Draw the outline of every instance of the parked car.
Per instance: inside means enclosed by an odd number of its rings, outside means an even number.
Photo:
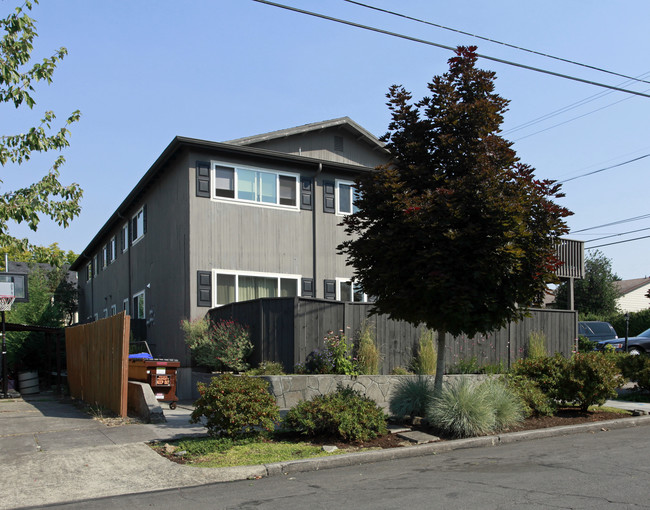
[[[636,355],[650,353],[650,329],[648,329],[637,336],[628,338],[628,352],[632,355]],[[602,341],[597,343],[596,350],[603,350],[607,344],[613,346],[616,351],[623,351],[625,348],[625,339],[617,338],[619,339]]]
[[[598,321],[580,321],[578,324],[578,334],[586,337],[593,342],[597,342],[602,341],[616,339],[618,338],[616,331],[610,323]]]

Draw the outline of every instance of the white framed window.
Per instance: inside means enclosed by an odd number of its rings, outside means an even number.
[[[143,290],[133,295],[133,317],[137,319],[146,319],[145,296],[145,291]]]
[[[102,269],[106,268],[110,261],[109,248],[109,244],[105,245],[102,250]]]
[[[110,316],[113,316],[117,314],[117,308],[115,304],[110,306]]]
[[[129,242],[129,222],[128,222],[123,225],[123,226],[120,233],[120,242],[122,254],[128,250]]]
[[[337,294],[336,299],[340,301],[351,302],[368,302],[372,300],[364,293],[359,283],[353,282],[351,280],[342,278],[337,278],[337,288],[336,290]]]
[[[99,268],[99,256],[97,253],[93,258],[92,264],[93,270],[93,276],[97,276]]]
[[[111,263],[116,259],[117,251],[117,240],[115,236],[113,236],[110,241],[109,244],[109,248],[108,252],[109,256],[109,263]]]
[[[212,197],[216,199],[230,199],[253,204],[285,207],[298,209],[299,175],[293,173],[258,169],[250,167],[230,166],[217,163],[213,163],[213,185]]]
[[[131,224],[131,228],[132,244],[134,244],[144,237],[145,231],[145,210],[144,205],[132,218]]]
[[[91,261],[87,266],[86,269],[86,277],[87,281],[89,281],[91,280],[93,276],[93,272],[92,268],[93,266]]]
[[[243,301],[267,297],[294,297],[299,295],[299,289],[300,275],[276,274],[253,272],[246,272],[219,270],[215,270],[214,275],[216,299],[214,301],[217,306],[228,304],[234,302]]]
[[[354,186],[354,182],[349,181],[337,180],[336,183],[336,214],[341,215],[345,215],[357,212],[358,209],[354,203],[358,197],[358,193]]]
[[[124,299],[122,305],[122,310],[126,312],[127,316],[129,313],[129,299],[127,298],[128,299]]]

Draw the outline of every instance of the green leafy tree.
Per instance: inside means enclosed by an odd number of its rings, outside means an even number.
[[[26,0],[22,6],[15,9],[13,13],[0,20],[3,36],[0,42],[0,103],[12,104],[17,110],[22,106],[32,109],[36,103],[34,96],[35,88],[40,82],[51,83],[56,66],[68,52],[62,47],[41,62],[31,63],[33,44],[37,34],[35,21],[27,13],[38,0]],[[22,188],[11,190],[4,189],[0,194],[0,246],[7,247],[13,246],[28,249],[28,241],[17,239],[9,233],[9,221],[26,224],[31,230],[36,231],[41,218],[46,217],[66,228],[70,221],[79,214],[82,191],[78,184],[64,185],[59,180],[60,170],[66,159],[60,154],[45,175],[36,182]],[[4,134],[0,136],[0,164],[5,168],[9,165],[21,165],[27,163],[34,153],[61,150],[69,145],[67,127],[80,118],[80,111],[72,112],[61,129],[52,128],[56,117],[53,111],[45,111],[39,124],[18,134]]]
[[[438,331],[436,391],[442,388],[446,332],[453,335],[486,333],[525,316],[527,306],[542,301],[547,283],[554,280],[554,271],[558,263],[555,253],[556,240],[568,231],[564,219],[570,212],[554,203],[552,199],[561,197],[560,186],[553,181],[535,179],[531,166],[520,163],[510,143],[498,135],[508,102],[493,92],[495,73],[477,69],[475,48],[458,47],[456,56],[449,60],[450,70],[427,85],[432,95],[412,104],[412,95],[400,86],[392,86],[387,96],[392,118],[385,140],[392,155],[391,163],[356,180],[360,196],[356,203],[358,211],[344,219],[345,230],[351,237],[338,247],[355,269],[355,278],[368,294],[375,297],[374,311]]]
[[[0,257],[3,262],[6,254],[9,260],[14,262],[43,263],[58,267],[69,266],[78,258],[78,254],[70,250],[66,251],[60,248],[56,242],[46,246],[31,246],[29,250],[17,245],[12,245],[0,248]]]
[[[574,281],[574,308],[584,315],[608,316],[617,312],[617,298],[621,296],[615,283],[621,279],[613,272],[611,260],[598,250],[589,253],[585,260],[585,275],[583,279]],[[559,308],[568,308],[568,282],[564,282],[556,289],[556,303]]]

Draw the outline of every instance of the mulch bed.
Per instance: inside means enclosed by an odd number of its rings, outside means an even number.
[[[575,408],[560,408],[554,416],[528,417],[524,422],[503,432],[512,432],[523,431],[560,426],[573,425],[631,417],[631,413],[621,413],[598,411],[583,412]],[[320,437],[309,440],[311,444],[316,446],[331,445],[347,451],[357,451],[371,449],[382,449],[404,447],[413,444],[392,434],[388,434],[370,441],[346,443],[337,438],[325,437]],[[425,425],[412,427],[412,430],[419,430],[440,437],[442,441],[455,439]],[[304,436],[287,433],[282,433],[282,440],[299,442],[308,441]],[[188,461],[184,458],[165,453],[161,448],[157,448],[158,453],[175,462],[183,464]]]

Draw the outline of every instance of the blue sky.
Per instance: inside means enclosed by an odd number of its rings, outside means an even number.
[[[35,124],[45,110],[54,110],[61,122],[75,109],[81,109],[82,121],[72,126],[71,147],[64,151],[67,162],[62,171],[63,183],[78,182],[84,190],[81,214],[66,231],[44,220],[36,234],[19,226],[11,231],[38,244],[57,242],[63,249],[81,251],[175,135],[222,141],[347,115],[376,135],[385,133],[389,119],[384,95],[392,83],[402,84],[418,98],[426,93],[426,82],[447,69],[448,51],[289,12],[250,0],[142,1],[44,0],[31,11],[40,31],[34,54],[41,59],[63,45],[70,51],[55,73],[53,85],[38,87],[35,110],[15,112],[3,105],[3,133],[18,133]],[[650,98],[629,95],[479,59],[479,67],[497,72],[497,92],[511,101],[503,128],[522,161],[535,167],[538,177],[562,180],[650,153]],[[543,2],[457,0],[453,2],[366,0],[370,4],[501,41],[632,76],[650,73],[650,39],[647,34],[650,4],[647,0],[571,2],[551,0]],[[565,184],[563,204],[575,212],[568,222],[573,231],[650,214],[648,195],[650,157]],[[286,4],[452,46],[477,44],[479,53],[618,86],[626,79],[571,65],[370,10],[338,0],[286,0]],[[623,279],[650,276],[650,238],[601,248]],[[31,182],[44,173],[55,157],[49,154],[21,167],[4,167],[4,189]],[[569,235],[584,240],[650,227],[650,218]],[[517,126],[588,98],[590,102],[527,128],[511,131]],[[593,245],[649,235],[650,230],[586,244]],[[0,3],[2,17],[19,3],[8,0]],[[632,83],[624,86],[640,92],[650,89],[650,83]]]

